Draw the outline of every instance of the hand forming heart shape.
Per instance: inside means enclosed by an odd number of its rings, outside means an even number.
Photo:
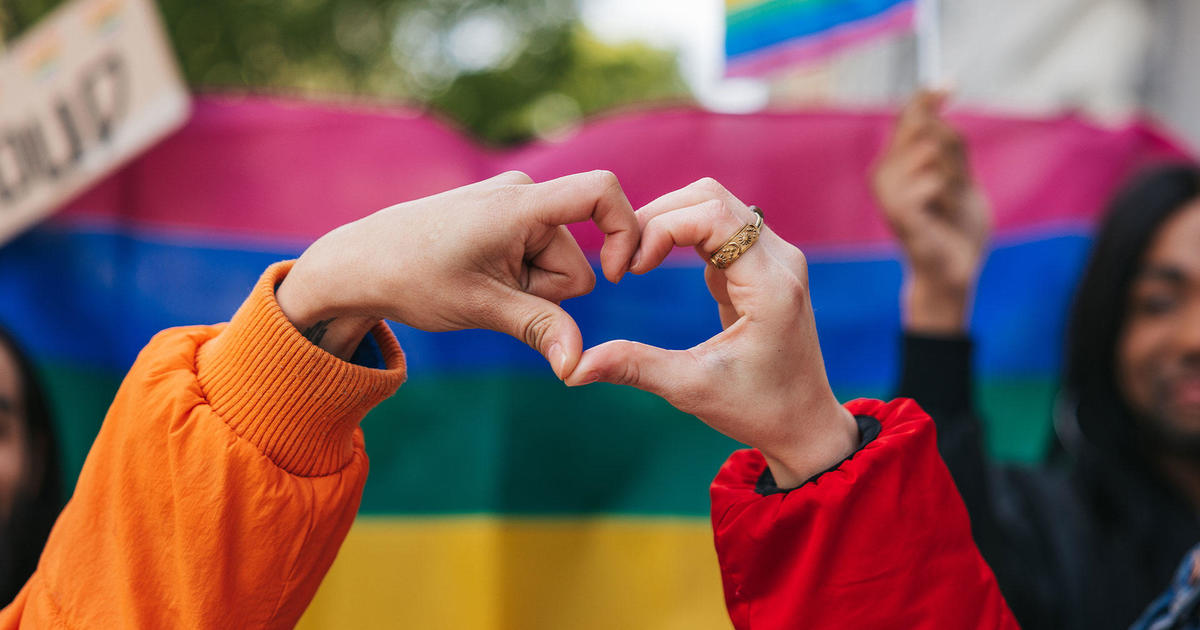
[[[522,173],[512,172],[430,197],[393,206],[330,232],[306,250],[276,293],[280,307],[300,330],[320,324],[322,347],[346,357],[374,322],[386,318],[428,331],[486,328],[510,334],[540,351],[569,386],[605,381],[649,390],[736,440],[758,447],[767,458],[780,484],[799,482],[827,467],[831,454],[847,455],[858,441],[856,424],[834,397],[826,379],[809,299],[806,260],[800,251],[765,226],[757,242],[726,270],[706,266],[705,281],[717,304],[724,330],[695,348],[674,351],[623,340],[607,342],[583,352],[580,330],[558,302],[592,291],[595,275],[566,224],[590,219],[606,234],[600,264],[607,279],[617,283],[626,271],[643,274],[659,266],[673,247],[692,246],[704,259],[754,217],[748,207],[713,179],[704,179],[663,196],[634,212],[612,173],[597,171],[536,183]]]

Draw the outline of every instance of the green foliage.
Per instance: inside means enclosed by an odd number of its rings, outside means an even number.
[[[575,123],[582,116],[632,103],[689,97],[672,54],[640,44],[609,45],[594,39],[578,24],[575,0],[167,0],[158,1],[188,83],[200,90],[262,90],[309,95],[348,95],[430,106],[490,143],[519,142],[535,135],[551,135]],[[61,0],[0,0],[0,28],[9,41],[57,5]]]
[[[548,32],[540,48],[524,51],[508,68],[461,74],[444,91],[430,98],[431,104],[481,137],[502,143],[519,141],[533,134],[545,136],[571,126],[582,117],[633,102],[677,99],[687,94],[687,87],[679,76],[672,55],[635,43],[615,48],[597,41],[579,27]]]

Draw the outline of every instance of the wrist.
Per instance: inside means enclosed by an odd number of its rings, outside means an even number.
[[[828,402],[819,410],[813,410],[810,421],[818,424],[820,429],[791,440],[786,444],[767,449],[760,448],[778,487],[787,489],[798,487],[813,477],[837,465],[855,452],[860,440],[858,425],[852,414],[834,399],[831,392]]]
[[[348,360],[363,338],[380,319],[346,306],[342,298],[347,288],[317,272],[320,267],[311,265],[302,257],[293,267],[276,289],[275,298],[282,312],[303,336],[315,345],[344,360]]]
[[[274,464],[294,475],[315,476],[332,474],[346,465],[354,450],[354,431],[368,410],[393,393],[405,377],[404,355],[393,335],[381,327],[376,336],[386,370],[373,369],[340,360],[300,339],[292,323],[281,312],[273,294],[294,264],[286,261],[268,267],[247,299],[219,334],[200,345],[195,357],[195,377],[214,413],[236,434],[251,443]]]
[[[912,333],[934,335],[959,335],[966,332],[968,321],[968,307],[970,300],[970,282],[957,282],[935,281],[915,274],[906,281],[902,291],[902,322],[905,330]]]

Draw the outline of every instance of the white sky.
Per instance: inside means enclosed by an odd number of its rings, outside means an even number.
[[[604,40],[613,42],[640,40],[660,48],[678,51],[682,73],[703,105],[714,110],[737,112],[751,111],[763,107],[767,100],[767,87],[762,81],[748,79],[723,79],[724,0],[580,0],[582,19],[589,30]]]

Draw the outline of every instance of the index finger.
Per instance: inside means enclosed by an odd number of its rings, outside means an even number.
[[[605,277],[616,283],[626,271],[640,241],[640,230],[636,216],[615,175],[608,171],[599,170],[570,175],[525,187],[533,196],[529,209],[530,217],[550,227],[590,220],[606,235],[601,252],[601,264]]]
[[[727,202],[717,199],[711,199],[695,205],[664,213],[653,218],[646,225],[641,244],[641,254],[638,264],[637,273],[642,273],[658,266],[675,247],[694,247],[699,255],[706,259],[754,220],[746,220]],[[761,245],[753,245],[724,271],[727,279],[748,281],[764,270],[765,254]],[[765,225],[758,239],[768,236]]]
[[[919,136],[931,119],[937,120],[938,112],[947,95],[943,92],[926,90],[921,90],[906,104],[898,119],[892,140],[892,146],[902,146],[910,142]]]

